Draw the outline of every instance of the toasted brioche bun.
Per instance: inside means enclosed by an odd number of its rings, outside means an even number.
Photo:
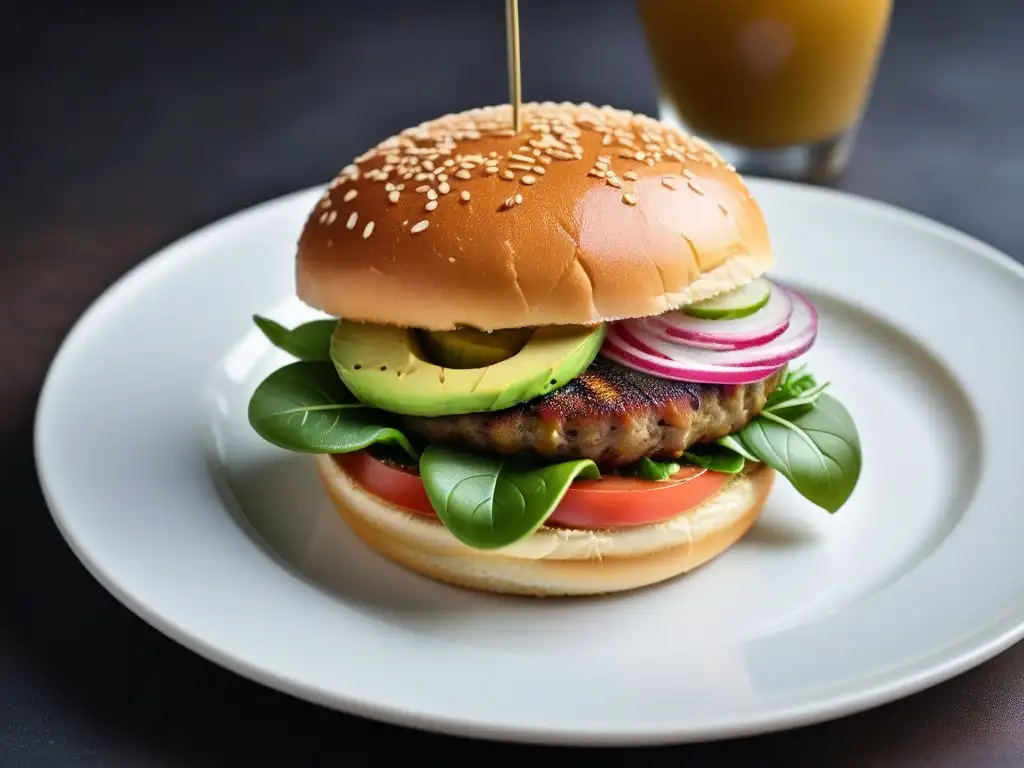
[[[320,477],[341,517],[365,544],[395,563],[440,581],[485,592],[542,596],[582,596],[627,591],[664,581],[693,569],[720,554],[744,536],[756,520],[773,483],[775,471],[763,464],[736,477],[714,496],[700,506],[663,523],[610,530],[575,530],[543,527],[528,538],[499,551],[476,550],[460,542],[435,519],[401,509],[361,488],[331,455],[321,455],[316,458]]]
[[[773,261],[763,214],[735,170],[703,142],[645,116],[611,108],[569,104],[523,104],[522,131],[512,132],[510,106],[481,108],[427,122],[381,142],[340,173],[310,215],[298,242],[296,273],[298,297],[311,306],[345,319],[439,330],[468,326],[485,330],[540,325],[582,324],[653,315],[736,288],[766,271]]]

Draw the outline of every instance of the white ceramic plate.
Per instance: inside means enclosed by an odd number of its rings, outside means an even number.
[[[169,247],[120,280],[83,317],[62,346],[46,381],[38,411],[36,451],[42,486],[65,539],[97,579],[132,610],[182,644],[238,673],[312,701],[378,719],[459,734],[552,743],[633,744],[709,739],[801,725],[866,708],[941,681],[990,657],[1024,635],[1024,522],[1018,490],[1024,428],[1020,334],[1024,329],[1024,269],[985,245],[915,216],[850,196],[780,183],[753,181],[772,231],[780,275],[811,295],[823,314],[822,336],[807,360],[849,408],[863,433],[863,479],[848,505],[834,517],[808,504],[780,479],[755,530],[726,554],[688,577],[615,598],[541,601],[483,595],[440,585],[391,565],[362,546],[333,513],[308,457],[286,453],[261,441],[246,425],[246,402],[259,379],[289,359],[271,348],[250,324],[255,311],[291,324],[315,315],[293,299],[293,243],[320,190],[304,191],[231,217]]]

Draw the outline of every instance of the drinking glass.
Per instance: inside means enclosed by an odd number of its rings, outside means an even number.
[[[637,0],[639,15],[658,82],[660,118],[708,141],[742,172],[822,183],[834,179],[844,171],[870,91],[889,26],[892,0]]]

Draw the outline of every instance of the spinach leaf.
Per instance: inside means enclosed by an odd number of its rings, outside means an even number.
[[[429,445],[420,459],[420,472],[429,499],[440,520],[456,538],[471,547],[486,550],[508,546],[534,533],[547,520],[577,476],[595,480],[601,476],[595,463],[589,460],[577,460],[539,467],[509,459],[482,456],[456,451],[440,445]]]
[[[253,320],[271,343],[300,360],[315,361],[330,361],[330,339],[339,321],[333,319],[317,320],[300,325],[293,329],[288,329],[274,321],[254,314]]]
[[[756,462],[760,460],[746,449],[746,448],[737,438],[735,434],[731,434],[715,440],[716,444],[736,453],[748,461]]]
[[[287,365],[270,374],[254,391],[248,406],[248,419],[253,429],[268,442],[289,450],[312,453],[346,453],[360,450],[377,443],[396,444],[414,458],[418,458],[418,454],[403,433],[393,427],[390,416],[381,411],[363,406],[342,383],[331,363],[312,361],[302,361]]]
[[[746,461],[744,456],[721,445],[712,443],[691,446],[690,451],[684,452],[682,458],[692,464],[714,471],[731,474],[737,474],[743,470]]]
[[[827,387],[828,383],[818,385],[813,375],[806,372],[806,365],[797,369],[787,372],[780,383],[768,398],[766,404],[766,409],[780,405],[784,402],[803,397],[808,397],[812,403],[817,395]]]
[[[644,457],[630,465],[626,470],[628,474],[632,474],[646,480],[657,482],[664,481],[670,478],[680,470],[680,464],[675,462],[667,462],[657,461]]]
[[[793,416],[767,410],[736,433],[736,437],[749,452],[784,475],[799,493],[814,503],[830,512],[837,512],[848,499],[858,480],[861,468],[861,451],[858,432],[850,414],[840,402],[829,395],[819,394],[812,407]]]

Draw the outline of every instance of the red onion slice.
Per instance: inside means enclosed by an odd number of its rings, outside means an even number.
[[[733,385],[751,383],[765,379],[790,361],[806,352],[816,340],[819,320],[817,311],[811,302],[799,293],[775,283],[772,298],[779,296],[772,322],[774,335],[757,343],[750,343],[754,333],[765,335],[764,329],[752,332],[748,323],[746,330],[748,334],[742,346],[726,346],[720,343],[713,349],[703,340],[697,344],[677,338],[669,329],[679,330],[675,320],[665,321],[664,316],[620,321],[609,326],[601,354],[622,365],[663,378],[700,383]],[[698,323],[729,325],[756,317],[760,312],[748,318],[730,321],[709,321],[694,319]],[[786,317],[781,331],[774,333],[783,310]]]
[[[731,366],[784,365],[809,350],[816,340],[819,322],[817,310],[806,298],[795,292],[791,292],[794,308],[788,327],[784,333],[762,345],[718,352],[702,350],[693,350],[690,354],[713,364]]]
[[[647,320],[653,331],[666,341],[713,349],[733,349],[759,345],[774,339],[786,331],[794,308],[792,298],[788,289],[776,283],[772,283],[772,295],[765,306],[750,316],[729,320],[709,320],[691,317],[680,311],[672,311]]]
[[[781,366],[807,351],[813,344],[817,335],[818,317],[816,310],[806,298],[794,292],[792,293],[794,310],[787,329],[784,333],[763,344],[736,349],[716,350],[697,348],[690,344],[681,342],[667,342],[651,331],[649,324],[633,320],[623,323],[620,333],[627,341],[651,354],[662,355],[672,359],[718,366]]]
[[[611,360],[625,366],[662,378],[698,383],[733,385],[747,384],[763,380],[777,371],[778,367],[754,367],[718,366],[663,357],[650,354],[626,341],[617,325],[613,325],[608,330],[601,354]]]

